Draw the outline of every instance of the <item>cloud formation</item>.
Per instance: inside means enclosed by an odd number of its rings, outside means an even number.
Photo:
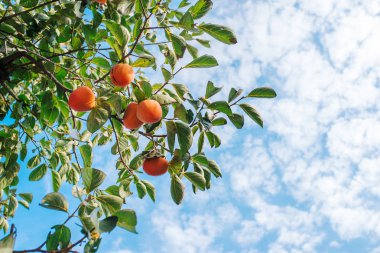
[[[380,65],[380,2],[373,0],[326,0],[316,1],[304,0],[236,1],[220,0],[215,2],[211,22],[224,23],[234,28],[238,35],[239,44],[231,48],[214,42],[213,54],[217,56],[221,67],[212,71],[200,71],[200,75],[184,74],[179,76],[180,81],[199,86],[199,80],[214,80],[225,86],[225,93],[234,85],[248,90],[263,85],[274,86],[279,96],[275,101],[252,101],[265,118],[265,131],[260,130],[253,124],[246,124],[244,132],[229,130],[228,139],[222,138],[229,146],[214,154],[224,170],[223,182],[209,192],[193,197],[188,194],[185,206],[178,210],[167,197],[152,214],[149,224],[157,236],[154,246],[142,247],[148,252],[311,252],[356,252],[356,248],[349,249],[358,239],[367,246],[359,252],[379,252],[380,226],[380,173],[379,169],[380,161],[380,87],[379,83]],[[165,186],[157,185],[158,189],[165,190]]]

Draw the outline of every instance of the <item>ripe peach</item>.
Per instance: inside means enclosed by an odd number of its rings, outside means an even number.
[[[162,109],[160,105],[157,101],[153,100],[144,100],[138,104],[137,113],[137,117],[141,122],[152,124],[157,122],[161,120],[162,114]]]
[[[125,87],[131,83],[134,79],[134,72],[133,68],[129,65],[127,64],[121,63],[116,65],[111,69],[110,76],[111,80],[114,85],[120,87]]]
[[[143,169],[148,175],[155,176],[159,176],[165,174],[168,170],[169,162],[163,157],[154,157],[152,158],[147,158],[143,163]]]
[[[134,102],[131,102],[127,107],[124,114],[123,121],[125,127],[132,130],[139,128],[143,123],[137,118],[136,114],[138,106],[138,104]]]
[[[82,86],[73,91],[70,95],[68,101],[69,106],[73,109],[73,110],[82,112],[83,111],[88,111],[92,109],[96,106],[95,98],[95,94],[93,92],[90,88],[86,86]]]

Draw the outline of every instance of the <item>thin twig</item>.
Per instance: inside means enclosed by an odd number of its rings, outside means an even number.
[[[114,126],[114,124],[112,120],[112,118],[108,119],[110,120],[113,131],[116,139],[117,147],[120,158],[121,161],[123,165],[127,168],[131,175],[135,174],[134,173],[132,169],[128,166],[124,160],[123,156],[122,156],[119,140],[116,130]]]
[[[131,47],[131,48],[127,54],[122,57],[123,58],[118,61],[121,62],[122,62],[132,54],[140,40],[141,37],[150,18],[152,17],[153,13],[152,11],[149,16],[146,18],[140,31],[139,32],[138,36],[137,36],[135,41]],[[108,72],[98,79],[95,83],[98,83],[102,81],[110,74],[111,70],[108,71]],[[162,0],[159,0],[155,8],[159,6]]]
[[[180,68],[172,75],[170,79],[165,82],[154,94],[156,94],[162,90],[169,82],[170,81],[184,68],[182,67]]]
[[[34,10],[45,6],[55,2],[57,2],[60,0],[54,0],[47,2],[36,6],[30,9],[28,9],[24,11],[13,14],[8,16],[4,16],[0,21],[0,23],[1,23],[10,19],[14,17],[18,16],[22,14],[27,13]]]

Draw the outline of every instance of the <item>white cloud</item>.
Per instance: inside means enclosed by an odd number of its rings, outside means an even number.
[[[237,223],[240,219],[240,215],[238,210],[230,204],[221,205],[217,208],[215,213],[206,211],[201,214],[185,214],[171,204],[162,204],[152,215],[152,223],[158,236],[163,241],[158,250],[155,246],[155,250],[162,252],[182,252],[186,253],[201,252],[222,252],[221,244],[217,246],[213,245],[215,239],[220,236],[223,230],[231,224]]]
[[[251,101],[262,114],[268,132],[258,132],[251,123],[245,125],[244,136],[229,128],[222,130],[221,134],[231,149],[224,149],[218,160],[224,170],[223,186],[217,184],[217,188],[187,199],[194,209],[186,213],[167,204],[161,204],[152,216],[152,223],[160,239],[159,252],[177,251],[186,252],[228,252],[224,241],[217,238],[230,236],[236,243],[236,252],[262,252],[259,247],[264,245],[268,252],[319,252],[318,247],[325,244],[332,248],[344,247],[345,242],[360,238],[374,238],[368,241],[368,248],[374,248],[372,253],[379,252],[376,242],[380,237],[380,210],[378,203],[380,199],[380,133],[380,118],[378,112],[380,108],[380,87],[379,83],[380,67],[380,2],[375,0],[302,0],[236,1],[220,0],[214,2],[214,16],[208,21],[229,25],[237,31],[239,44],[231,47],[213,42],[212,54],[217,57],[221,67],[217,69],[184,73],[179,76],[180,81],[203,89],[208,79],[225,86],[224,96],[228,94],[229,87],[237,86],[248,91],[261,83],[275,87],[279,97],[273,101]],[[331,241],[327,233],[337,234],[339,240]],[[236,206],[228,201],[240,202]]]

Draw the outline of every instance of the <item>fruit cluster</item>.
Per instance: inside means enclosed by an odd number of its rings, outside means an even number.
[[[141,127],[144,123],[151,124],[159,122],[162,117],[162,109],[160,104],[156,100],[147,99],[138,103],[132,102],[127,106],[122,120],[125,127],[131,130],[135,130]],[[89,111],[96,107],[96,97],[92,89],[86,86],[82,86],[73,91],[69,96],[68,103],[71,109],[81,112]],[[116,65],[111,69],[110,78],[114,85],[120,87],[127,87],[134,79],[134,69],[128,64],[121,63]],[[146,158],[143,163],[143,169],[148,175],[157,176],[165,174],[167,172],[169,164],[167,160],[163,157],[152,157],[150,158]]]

